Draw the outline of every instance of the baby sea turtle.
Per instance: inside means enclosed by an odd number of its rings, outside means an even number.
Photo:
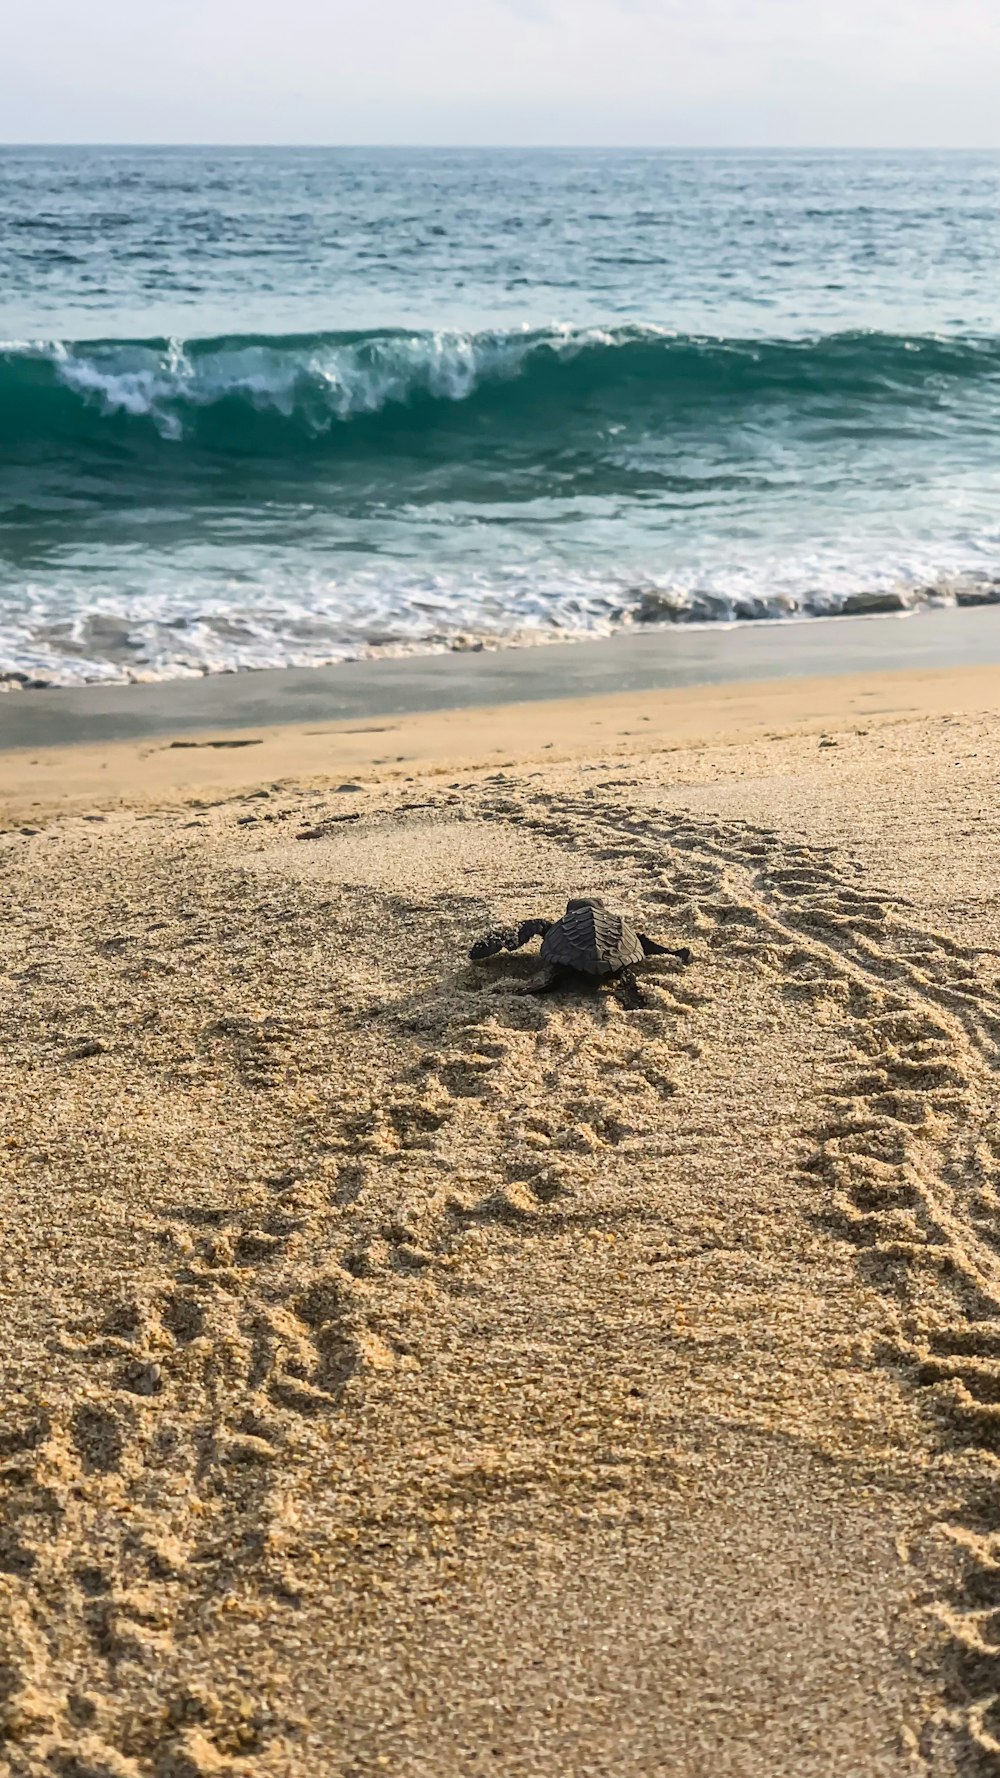
[[[504,950],[515,951],[537,936],[542,937],[540,973],[525,985],[525,992],[542,993],[557,987],[564,979],[582,975],[613,981],[618,999],[628,1008],[645,1005],[634,975],[635,966],[651,955],[673,955],[686,965],[693,959],[689,948],[663,946],[635,929],[626,918],[609,910],[601,898],[570,898],[563,916],[553,923],[539,918],[526,920],[516,927],[492,930],[469,950],[470,961],[481,962]]]

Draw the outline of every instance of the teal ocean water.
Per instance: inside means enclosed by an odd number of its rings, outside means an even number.
[[[28,149],[0,148],[0,684],[154,678],[282,664],[316,664],[377,652],[534,642],[606,633],[626,625],[762,621],[1000,600],[1000,154]]]

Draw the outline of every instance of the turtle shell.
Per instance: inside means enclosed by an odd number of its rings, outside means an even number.
[[[565,914],[550,929],[543,941],[540,954],[543,962],[598,976],[606,976],[643,961],[644,954],[636,932],[628,922],[599,903],[581,902],[569,906]]]

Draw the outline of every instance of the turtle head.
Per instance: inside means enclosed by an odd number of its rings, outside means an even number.
[[[570,898],[567,903],[567,913],[577,909],[589,907],[596,908],[602,908],[606,905],[601,898],[595,897]]]

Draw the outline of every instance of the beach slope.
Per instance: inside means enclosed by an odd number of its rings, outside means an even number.
[[[3,760],[3,1069],[0,1444],[3,1755],[17,1776],[313,1778],[317,1775],[815,1778],[970,1772],[994,1758],[997,1395],[1000,1391],[1000,1145],[995,1134],[1000,1021],[996,690],[975,675],[895,677],[890,695],[835,680],[746,703],[633,698],[533,714],[424,717],[325,757],[283,735],[280,766],[255,749],[119,750],[25,787],[15,754]],[[558,912],[570,893],[601,893],[694,961],[652,960],[640,1011],[586,992],[524,997],[531,952],[469,966],[467,947],[493,921]]]

